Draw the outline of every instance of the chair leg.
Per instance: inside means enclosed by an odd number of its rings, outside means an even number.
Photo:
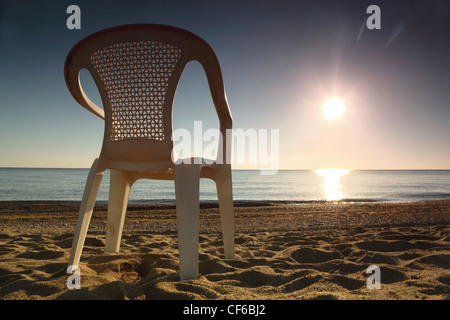
[[[126,212],[131,186],[131,180],[129,174],[123,171],[111,169],[109,199],[108,206],[106,240],[106,252],[119,252],[123,229]]]
[[[82,201],[81,204],[76,228],[73,240],[71,252],[69,260],[69,265],[78,265],[81,255],[92,214],[96,199],[101,183],[104,172],[104,170],[99,168],[98,159],[96,159],[90,169],[86,183]]]
[[[219,173],[216,180],[216,184],[218,195],[219,208],[221,220],[222,233],[223,237],[225,259],[234,259],[235,255],[234,225],[233,203],[232,184],[231,169],[227,167],[227,169]]]
[[[174,170],[175,180],[176,202],[176,207],[178,226],[178,231],[180,270],[180,280],[194,279],[198,278],[199,235],[199,185],[201,165],[195,164],[180,164],[175,166]]]

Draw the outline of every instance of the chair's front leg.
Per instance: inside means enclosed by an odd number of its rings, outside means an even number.
[[[129,173],[124,171],[110,169],[110,187],[108,207],[107,220],[106,243],[106,252],[119,252],[123,229],[126,212],[131,186],[131,181]]]
[[[69,260],[69,265],[78,265],[89,225],[96,200],[97,195],[100,187],[104,172],[104,170],[99,164],[99,159],[96,159],[93,163],[89,172],[81,204],[76,228],[73,240],[71,252]]]
[[[176,197],[176,206],[178,226],[179,249],[180,271],[180,280],[194,279],[198,279],[199,233],[199,187],[201,164],[182,164],[176,165],[174,169]]]

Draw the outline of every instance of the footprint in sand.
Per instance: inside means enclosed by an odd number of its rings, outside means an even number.
[[[428,249],[434,245],[423,241],[413,243],[413,242],[406,241],[402,240],[391,241],[375,240],[370,241],[364,241],[356,243],[356,246],[361,249],[372,251],[383,252],[393,252],[406,251],[412,249],[421,249],[423,250]]]
[[[17,256],[19,258],[31,259],[40,260],[45,260],[56,259],[61,257],[64,256],[64,252],[60,251],[50,250],[41,250],[43,251],[26,252],[22,253]]]
[[[329,251],[313,248],[305,247],[301,248],[295,250],[291,252],[291,257],[299,263],[320,263],[336,259],[342,259],[342,254],[338,252],[334,251]]]
[[[421,263],[434,266],[434,267],[443,268],[448,270],[450,267],[450,254],[434,254],[426,256],[414,260],[414,262],[419,263]]]
[[[322,279],[322,275],[318,273],[309,272],[311,273],[309,274],[303,275],[294,280],[287,283],[283,286],[283,292],[288,293],[290,293],[301,290],[308,287],[321,280]]]
[[[370,252],[366,254],[359,260],[357,262],[361,263],[365,263],[369,265],[374,264],[384,264],[397,265],[399,260],[395,258],[384,254]]]
[[[334,283],[348,290],[355,290],[363,288],[366,286],[366,281],[355,279],[349,277],[337,275],[331,275],[330,277],[329,275],[329,280],[333,283]]]

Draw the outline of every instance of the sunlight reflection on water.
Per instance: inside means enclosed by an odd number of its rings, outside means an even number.
[[[314,171],[325,180],[322,185],[323,192],[327,201],[337,201],[343,199],[345,196],[341,189],[341,185],[340,181],[341,177],[349,173],[349,170],[343,169],[320,169]]]

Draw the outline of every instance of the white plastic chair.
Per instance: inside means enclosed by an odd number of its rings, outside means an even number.
[[[68,89],[77,102],[96,115],[105,120],[105,128],[102,148],[99,157],[94,161],[88,176],[79,214],[70,257],[69,265],[78,265],[99,188],[105,170],[110,169],[110,186],[107,219],[106,252],[115,252],[119,250],[130,189],[134,182],[141,178],[175,180],[175,186],[179,244],[180,280],[198,278],[199,190],[199,178],[209,178],[215,181],[217,188],[225,258],[234,259],[234,231],[231,166],[227,160],[231,152],[230,145],[225,142],[226,130],[232,128],[232,119],[226,98],[220,66],[212,49],[204,40],[189,32],[175,27],[147,24],[138,24],[115,27],[95,33],[76,44],[68,54],[65,64],[65,78]],[[193,164],[174,164],[171,157],[173,147],[172,134],[172,106],[176,87],[186,64],[193,60],[198,61],[204,69],[220,124],[221,137],[217,159],[213,164]],[[84,93],[79,80],[81,69],[87,69],[93,77],[102,99],[103,109],[94,104]]]

